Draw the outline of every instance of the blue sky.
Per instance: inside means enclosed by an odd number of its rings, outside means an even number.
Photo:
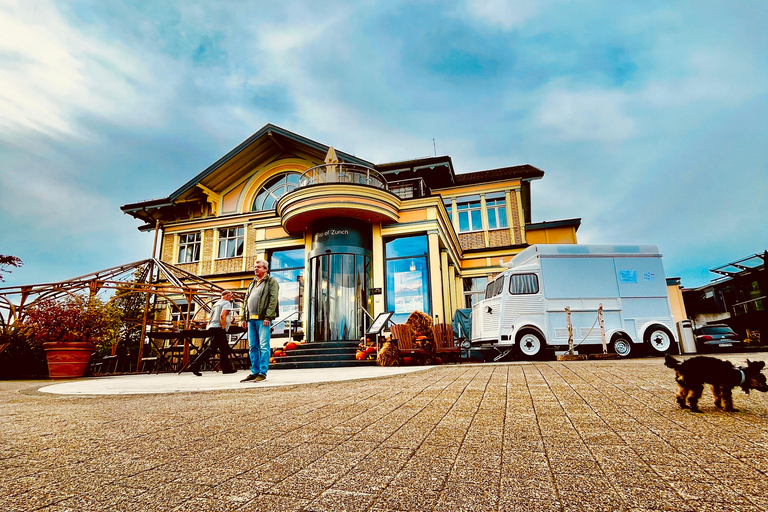
[[[668,276],[681,276],[686,287],[702,285],[715,277],[708,269],[768,249],[768,39],[766,2],[644,2],[528,0],[403,1],[159,2],[0,0],[0,253],[21,256],[25,265],[6,277],[6,285],[54,282],[150,256],[153,235],[137,232],[138,222],[120,212],[120,205],[168,195],[265,124],[269,122],[376,163],[428,156],[450,154],[458,173],[528,163],[545,171],[545,177],[533,184],[533,221],[581,217],[580,243],[650,243],[660,246]]]

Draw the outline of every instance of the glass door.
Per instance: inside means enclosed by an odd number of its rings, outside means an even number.
[[[370,274],[370,258],[366,256],[340,253],[342,254],[324,254],[310,259],[310,309],[308,341],[324,341],[357,340],[362,337],[365,324],[363,319],[364,313],[359,308],[369,309],[368,301]]]

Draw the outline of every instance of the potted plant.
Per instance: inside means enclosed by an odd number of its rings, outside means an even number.
[[[84,374],[91,356],[100,344],[110,343],[117,337],[121,323],[119,311],[110,304],[106,304],[96,297],[85,298],[80,296],[73,295],[59,300],[48,299],[35,303],[28,311],[25,326],[33,340],[45,350],[50,378],[77,378]]]

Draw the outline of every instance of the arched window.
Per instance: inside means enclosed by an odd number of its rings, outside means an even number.
[[[286,173],[274,177],[267,182],[261,188],[257,194],[252,207],[252,211],[262,211],[274,209],[277,200],[285,194],[297,188],[299,181],[300,173]]]

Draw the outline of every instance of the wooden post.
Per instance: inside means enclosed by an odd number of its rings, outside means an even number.
[[[573,328],[571,320],[571,312],[570,307],[566,307],[565,309],[568,334],[569,355],[574,355],[573,334]]]
[[[151,295],[149,291],[152,288],[154,272],[154,262],[157,245],[158,235],[160,227],[160,220],[157,218],[156,223],[152,253],[152,257],[150,262],[148,271],[149,285],[146,297],[142,322],[140,339],[138,351],[136,372],[138,373],[141,368],[143,356],[143,349],[146,336],[146,331],[150,301]]]
[[[602,344],[603,354],[607,354],[607,346],[605,334],[605,330],[603,314],[603,306],[600,302],[598,310],[598,319],[600,327],[601,340]]]

